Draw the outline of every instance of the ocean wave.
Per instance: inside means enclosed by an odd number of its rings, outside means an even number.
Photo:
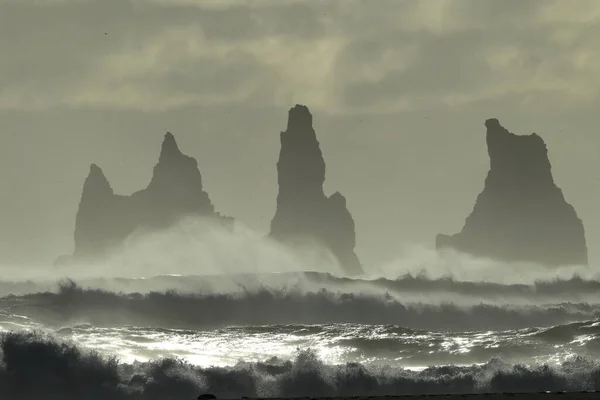
[[[323,289],[313,292],[267,289],[232,294],[182,294],[174,291],[126,294],[80,288],[73,281],[62,285],[57,293],[48,292],[21,296],[10,296],[0,299],[0,309],[6,315],[19,315],[26,316],[48,326],[63,326],[67,324],[87,322],[97,326],[151,326],[187,329],[214,328],[239,325],[304,324],[321,324],[342,323],[398,325],[413,329],[461,331],[501,330],[551,326],[585,320],[592,320],[600,317],[600,308],[586,303],[563,303],[538,306],[524,306],[479,304],[467,307],[449,303],[437,305],[403,302],[389,295],[379,296],[334,292]]]
[[[427,365],[462,364],[484,363],[490,359],[499,357],[510,363],[560,363],[575,354],[596,358],[600,356],[600,338],[597,332],[598,321],[587,321],[546,328],[533,328],[503,331],[459,332],[415,330],[393,325],[330,324],[326,325],[282,325],[235,327],[201,331],[142,327],[101,328],[88,324],[59,329],[59,333],[72,338],[86,347],[99,348],[112,348],[125,360],[144,360],[176,354],[195,364],[230,365],[233,359],[256,361],[267,355],[280,356],[292,354],[296,348],[313,348],[326,363],[361,362],[367,365],[401,365],[408,368],[420,368]]]
[[[322,289],[342,293],[360,293],[375,296],[387,295],[401,300],[433,304],[452,302],[456,304],[469,305],[480,303],[491,304],[531,305],[564,302],[600,304],[600,281],[574,276],[567,279],[555,278],[527,283],[501,283],[458,280],[450,277],[432,279],[424,275],[404,274],[396,279],[378,278],[369,279],[340,277],[328,273],[310,272],[289,272],[283,273],[200,275],[164,275],[145,278],[101,278],[73,280],[79,287],[123,293],[140,293],[144,294],[169,290],[185,294],[237,294],[263,290],[267,288],[280,291],[291,290],[299,292],[314,292]],[[43,292],[58,292],[61,284],[56,280],[28,281],[0,281],[0,296],[33,294]]]
[[[0,398],[36,399],[42,397],[46,399],[70,398],[75,399],[191,399],[204,392],[213,393],[220,398],[258,397],[349,396],[413,395],[418,394],[452,394],[506,392],[573,391],[600,389],[600,363],[580,357],[574,357],[556,366],[544,365],[511,365],[494,358],[483,365],[459,366],[436,366],[417,371],[389,366],[366,366],[359,363],[350,363],[335,365],[326,364],[310,349],[299,350],[291,360],[273,358],[253,363],[241,361],[230,367],[197,367],[178,359],[164,358],[149,362],[119,363],[116,358],[83,349],[72,343],[38,332],[17,333],[12,332],[0,335],[2,358],[0,365]]]

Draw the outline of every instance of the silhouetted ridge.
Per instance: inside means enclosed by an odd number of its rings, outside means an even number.
[[[326,167],[316,135],[312,125],[312,115],[306,106],[297,105],[289,110],[287,130],[281,133],[281,147],[279,159],[277,164],[279,188],[276,213],[271,223],[270,236],[280,240],[289,241],[296,239],[308,239],[315,240],[326,246],[337,257],[345,271],[351,274],[358,274],[362,272],[362,267],[354,251],[355,243],[355,222],[346,207],[346,199],[339,192],[329,197],[325,195],[323,189]]]
[[[535,134],[520,136],[508,131],[495,118],[486,120],[488,153],[490,158],[490,168],[483,190],[478,197],[474,208],[460,233],[450,236],[441,234],[437,236],[436,244],[437,248],[450,247],[470,254],[509,261],[525,261],[551,265],[587,265],[588,259],[584,227],[575,210],[565,199],[561,190],[554,183],[546,145],[541,137]]]
[[[182,218],[188,216],[214,217],[230,225],[234,222],[232,218],[222,216],[216,212],[208,195],[203,189],[202,179],[196,159],[183,154],[179,149],[173,134],[167,133],[162,144],[159,160],[154,169],[151,181],[147,188],[134,193],[130,196],[116,195],[101,169],[95,164],[91,165],[89,174],[85,182],[76,219],[74,257],[102,257],[110,250],[121,246],[129,235],[139,229],[159,230],[167,228]]]

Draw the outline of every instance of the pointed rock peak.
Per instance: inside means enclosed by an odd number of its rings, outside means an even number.
[[[287,130],[294,129],[302,130],[305,129],[312,129],[312,116],[307,106],[297,104],[289,110]]]
[[[112,189],[105,175],[100,167],[96,164],[91,164],[89,173],[85,183],[84,187],[94,187],[96,191],[99,188],[108,192],[112,193]]]
[[[335,203],[340,204],[340,206],[346,207],[346,199],[339,191],[337,192],[336,192],[329,197],[329,200]]]
[[[159,161],[165,161],[182,155],[181,151],[180,151],[173,134],[168,131],[165,135],[162,145]]]
[[[89,176],[93,176],[96,175],[104,177],[104,174],[102,170],[97,164],[93,163],[90,166]]]
[[[97,164],[94,163],[90,165],[90,170],[87,179],[93,181],[97,182],[106,181],[108,184],[108,181],[103,171]]]

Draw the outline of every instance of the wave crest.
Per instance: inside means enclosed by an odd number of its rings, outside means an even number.
[[[293,360],[272,359],[257,363],[240,362],[232,367],[198,367],[177,359],[167,358],[145,363],[119,364],[115,358],[102,356],[95,352],[83,350],[71,343],[61,341],[40,332],[18,333],[4,333],[0,338],[2,361],[0,365],[0,396],[7,398],[36,399],[42,396],[47,399],[69,398],[76,399],[191,399],[203,392],[215,393],[219,398],[260,397],[351,396],[415,395],[420,394],[453,394],[503,392],[575,391],[600,389],[600,363],[577,356],[557,367],[542,365],[529,367],[522,365],[509,365],[496,358],[483,365],[430,367],[421,371],[411,371],[396,367],[367,367],[358,363],[335,365],[324,364],[311,350],[299,350]]]
[[[341,293],[323,289],[308,292],[302,291],[264,288],[256,290],[224,294],[181,294],[174,291],[125,294],[93,289],[83,289],[71,282],[62,285],[58,293],[43,293],[0,299],[0,308],[15,314],[27,316],[47,326],[61,326],[74,323],[90,323],[97,326],[151,326],[186,329],[211,328],[240,325],[315,324],[349,323],[383,325],[398,325],[412,329],[464,331],[521,329],[536,326],[550,326],[585,320],[592,320],[600,317],[600,310],[591,304],[566,302],[557,304],[524,306],[477,304],[473,306],[461,306],[450,303],[444,304],[403,303],[398,299],[388,295],[380,295]]]

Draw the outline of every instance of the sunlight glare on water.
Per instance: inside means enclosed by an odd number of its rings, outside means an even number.
[[[196,365],[207,366],[230,366],[241,360],[248,361],[263,361],[267,358],[274,357],[289,359],[299,349],[312,348],[324,362],[336,363],[341,361],[348,350],[337,346],[328,346],[327,341],[311,340],[303,340],[302,332],[259,333],[253,332],[249,334],[242,329],[231,328],[227,330],[203,331],[168,330],[169,329],[149,330],[141,328],[126,328],[116,329],[79,327],[73,330],[72,339],[88,347],[118,355],[124,362],[143,361],[158,357],[177,357]]]
[[[576,354],[596,352],[597,325],[591,321],[585,324],[564,325],[547,328],[530,328],[521,330],[457,332],[414,330],[392,325],[334,324],[312,325],[282,325],[231,327],[211,330],[194,330],[123,326],[117,328],[99,327],[89,324],[75,325],[58,329],[52,329],[19,314],[11,314],[8,310],[0,315],[0,331],[31,330],[44,331],[74,342],[84,348],[96,350],[106,355],[114,355],[125,363],[175,357],[198,366],[232,366],[241,361],[248,362],[267,361],[274,357],[282,361],[294,359],[300,350],[312,350],[325,364],[341,364],[349,362],[358,362],[365,365],[402,367],[406,369],[419,370],[431,365],[470,365],[484,363],[495,357],[511,363],[560,363]]]

